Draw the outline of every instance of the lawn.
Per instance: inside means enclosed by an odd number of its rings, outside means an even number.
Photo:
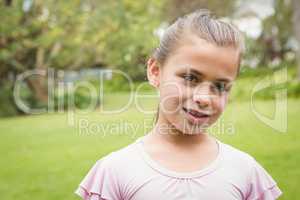
[[[76,113],[72,116],[65,113],[9,118],[0,120],[0,152],[1,156],[0,165],[0,189],[1,199],[10,200],[20,199],[25,200],[41,199],[46,200],[61,199],[65,200],[78,199],[73,193],[80,181],[97,159],[134,141],[137,137],[146,133],[149,129],[143,127],[144,122],[150,126],[153,115],[146,115],[138,111],[132,106],[122,114],[106,115],[96,112],[86,114]],[[300,99],[288,99],[288,128],[287,133],[281,133],[271,128],[256,118],[250,107],[250,103],[246,101],[242,102],[231,101],[220,121],[224,124],[225,129],[230,126],[234,128],[234,132],[222,132],[223,128],[213,128],[211,132],[223,141],[251,154],[266,168],[278,183],[284,194],[281,199],[291,200],[297,198],[300,175],[300,137],[299,133]],[[125,104],[127,95],[122,93],[109,96],[104,103],[104,107],[117,108],[121,103]],[[254,102],[260,112],[270,116],[274,113],[274,101],[260,101]],[[155,100],[143,101],[143,108],[155,108]],[[123,126],[125,124],[129,125],[129,129]]]

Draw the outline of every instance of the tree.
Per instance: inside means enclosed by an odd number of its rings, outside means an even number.
[[[118,5],[118,15],[114,18],[116,23],[116,32],[108,37],[106,41],[107,49],[111,49],[111,52],[107,51],[106,57],[113,65],[129,74],[133,80],[144,80],[145,76],[145,66],[146,60],[149,56],[152,50],[158,43],[158,39],[153,34],[154,30],[161,24],[161,13],[162,1],[152,1],[142,0],[138,1],[132,0],[124,0],[123,3]]]
[[[285,60],[285,55],[293,50],[288,44],[289,40],[291,39],[292,23],[291,19],[292,15],[292,6],[289,0],[274,0],[274,13],[265,19],[263,21],[263,31],[261,35],[256,42],[257,46],[259,45],[261,49],[261,56],[259,64],[260,67],[268,67],[274,60],[279,64]],[[253,47],[256,48],[258,47]]]
[[[84,1],[80,0],[68,1],[56,1],[55,4],[50,0],[18,0],[8,5],[6,1],[0,1],[0,16],[1,20],[0,29],[0,90],[3,85],[7,85],[7,81],[10,74],[16,75],[26,71],[34,69],[47,70],[49,67],[57,69],[68,69],[77,70],[85,67],[98,66],[105,66],[118,68],[128,73],[134,80],[143,80],[145,76],[145,60],[154,46],[157,40],[153,34],[154,29],[159,26],[160,20],[161,8],[163,4],[162,1],[156,0],[149,1],[145,0],[136,1],[132,0],[114,1],[92,0]],[[37,100],[46,103],[48,99],[48,93],[45,77],[39,76],[26,79],[28,85]]]
[[[300,83],[300,4],[298,0],[294,0],[292,1],[293,13],[293,28],[295,37],[298,43],[298,48],[296,54],[298,64],[297,69],[298,67],[298,73],[297,78]]]
[[[167,2],[164,7],[165,18],[169,21],[173,21],[178,17],[193,11],[197,9],[208,9],[218,16],[227,16],[231,13],[233,13],[235,0],[227,0],[223,1],[209,0],[169,0],[165,1]]]

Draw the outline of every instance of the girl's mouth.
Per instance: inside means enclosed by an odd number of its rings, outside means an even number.
[[[206,123],[209,119],[210,118],[210,114],[205,113],[197,111],[192,109],[188,109],[183,107],[183,109],[186,115],[187,115],[187,119],[194,124],[201,124]]]

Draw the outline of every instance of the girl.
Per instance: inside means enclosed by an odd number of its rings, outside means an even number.
[[[278,198],[282,193],[272,178],[256,160],[249,155],[221,142],[207,133],[207,128],[217,120],[223,111],[226,104],[231,86],[238,74],[243,45],[241,34],[234,26],[211,17],[209,12],[200,10],[180,18],[168,28],[161,39],[160,44],[147,63],[147,75],[150,83],[159,90],[160,100],[157,118],[154,128],[146,135],[139,138],[133,143],[98,160],[75,192],[85,200],[203,200],[272,200]]]

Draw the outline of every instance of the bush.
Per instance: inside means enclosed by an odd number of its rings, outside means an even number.
[[[13,95],[12,84],[7,84],[3,86],[0,86],[0,106],[0,117],[4,117],[13,116],[17,115],[19,113],[17,108],[15,104],[14,105]]]
[[[99,94],[96,95],[98,96],[91,96],[90,92],[87,88],[81,87],[80,86],[74,91],[69,92],[65,87],[61,95],[59,91],[58,92],[58,88],[55,90],[54,99],[55,110],[57,111],[62,108],[65,110],[76,108],[77,109],[84,109],[88,108],[92,101],[96,101],[96,106],[100,105],[99,104]]]
[[[296,81],[290,81],[290,83],[289,81],[287,85],[288,91],[288,96],[291,97],[300,97],[300,82]]]

